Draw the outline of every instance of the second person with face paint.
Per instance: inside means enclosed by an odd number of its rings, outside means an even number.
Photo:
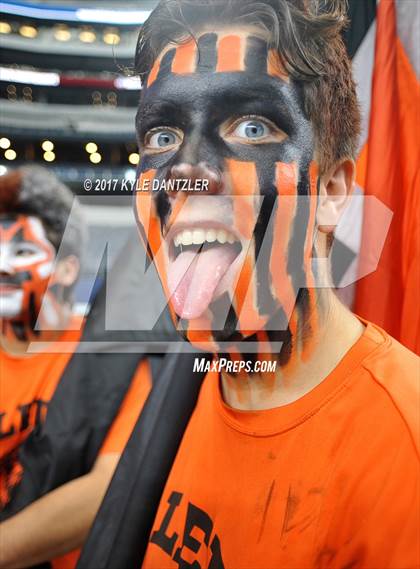
[[[34,166],[27,166],[0,176],[0,521],[0,568],[29,567],[45,561],[55,569],[74,568],[80,552],[76,548],[82,545],[151,385],[151,372],[148,362],[135,357],[131,373],[122,359],[116,364],[120,376],[107,378],[113,368],[110,364],[104,372],[103,360],[94,354],[77,354],[76,366],[72,358],[81,340],[84,320],[73,313],[73,293],[85,247],[86,227],[80,205],[71,191],[46,169]],[[110,392],[112,401],[110,405],[103,405]]]

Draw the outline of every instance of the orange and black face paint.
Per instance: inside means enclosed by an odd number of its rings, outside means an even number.
[[[143,176],[151,172],[160,180],[168,179],[174,166],[185,163],[195,166],[204,163],[223,174],[225,182],[219,194],[252,199],[232,199],[232,225],[236,232],[250,243],[234,289],[213,304],[229,306],[223,330],[211,328],[216,323],[215,311],[194,320],[180,322],[186,339],[206,349],[222,342],[236,344],[231,353],[246,354],[246,344],[254,340],[257,345],[282,342],[281,364],[290,368],[298,345],[297,334],[305,322],[312,338],[316,335],[318,326],[315,281],[311,266],[317,190],[317,174],[313,165],[314,145],[313,129],[303,110],[300,86],[289,78],[279,57],[262,38],[248,34],[206,33],[179,46],[169,46],[156,61],[148,77],[141,98],[137,119],[138,137],[141,145],[147,131],[162,126],[178,129],[184,133],[182,144],[157,153],[143,152],[139,168]],[[147,200],[137,199],[138,217],[141,225],[154,228],[149,236],[145,235],[150,256],[155,259],[164,287],[167,274],[156,249],[162,246],[161,237],[176,218],[185,197],[170,198],[164,191],[158,191]],[[279,127],[286,135],[282,141],[256,144],[224,141],[219,128],[225,121],[263,116]],[[312,348],[309,340],[298,356],[306,359]]]
[[[7,310],[6,305],[12,294],[21,298],[19,311],[9,317],[5,314],[1,319],[3,336],[22,341],[28,341],[37,339],[42,329],[42,322],[40,322],[39,330],[35,330],[42,301],[51,278],[55,256],[55,248],[48,240],[41,222],[37,218],[21,215],[17,216],[1,215],[0,220],[1,273],[0,284],[3,289],[2,309]],[[36,251],[33,255],[29,255],[27,259],[19,255],[19,249],[24,243],[34,246]],[[51,293],[48,302],[48,309],[56,314],[59,310],[58,302]]]
[[[289,84],[289,78],[277,53],[273,50],[269,49],[266,40],[253,36],[243,36],[235,34],[225,34],[207,33],[199,37],[197,41],[191,40],[177,47],[169,48],[155,62],[149,74],[146,84],[149,89],[156,80],[160,80],[171,75],[186,75],[209,72],[216,73],[235,73],[239,72],[256,73],[266,73]]]

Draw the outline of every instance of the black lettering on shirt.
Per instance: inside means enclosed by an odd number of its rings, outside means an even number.
[[[169,507],[165,515],[160,528],[152,534],[150,541],[158,546],[178,564],[179,569],[204,569],[196,559],[191,563],[186,561],[182,556],[183,552],[188,551],[198,554],[201,548],[204,546],[211,551],[211,557],[207,569],[224,569],[224,565],[222,557],[220,539],[216,534],[210,544],[210,541],[214,527],[214,523],[208,514],[200,508],[189,502],[184,527],[182,544],[176,550],[172,558],[172,554],[179,535],[174,532],[170,537],[167,533],[170,522],[176,509],[182,501],[183,494],[173,491],[168,500]],[[193,534],[196,528],[200,530],[203,534],[203,540],[199,541]]]
[[[150,541],[158,546],[170,556],[171,556],[176,542],[178,538],[178,534],[174,533],[170,538],[166,533],[171,520],[176,509],[179,505],[182,498],[182,494],[177,492],[172,492],[172,493],[168,500],[169,506],[159,529],[152,534]]]

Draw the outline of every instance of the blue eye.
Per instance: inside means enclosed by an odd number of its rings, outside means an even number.
[[[271,133],[270,129],[264,122],[256,120],[246,120],[239,123],[233,133],[235,136],[252,140],[257,140],[265,137]]]
[[[146,145],[150,148],[159,149],[163,149],[171,147],[177,145],[180,141],[180,137],[175,132],[165,129],[167,130],[162,130],[156,131],[152,133],[148,136],[146,136]]]

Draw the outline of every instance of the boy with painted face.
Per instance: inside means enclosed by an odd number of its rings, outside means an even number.
[[[1,489],[1,503],[7,503],[10,489],[19,481],[19,464],[15,459],[17,450],[28,435],[45,417],[48,403],[71,356],[71,352],[54,354],[43,353],[32,355],[26,353],[31,342],[38,340],[50,342],[65,341],[77,343],[81,333],[81,321],[72,314],[71,296],[73,287],[77,279],[83,244],[84,224],[79,212],[72,216],[65,243],[61,252],[61,259],[57,261],[56,256],[73,203],[73,194],[44,169],[35,167],[25,167],[0,177],[0,313],[1,410],[2,414],[0,452],[2,462]]]
[[[360,119],[350,65],[340,34],[345,19],[343,2],[290,1],[162,0],[141,30],[136,64],[144,82],[136,124],[142,159],[135,208],[141,233],[162,281],[176,325],[192,344],[234,360],[270,359],[277,362],[276,373],[209,373],[167,482],[150,539],[144,568],[193,567],[197,568],[412,567],[419,566],[419,516],[412,504],[419,501],[418,421],[418,359],[374,325],[360,320],[339,303],[332,290],[327,263],[332,232],[354,186],[354,164]],[[160,188],[173,179],[205,180],[208,190],[200,196],[173,191],[150,191],[156,178]]]
[[[78,275],[82,241],[78,241],[76,231],[81,228],[73,228],[73,243],[67,242],[66,246],[69,250],[63,253],[64,257],[55,265],[56,253],[72,203],[72,196],[63,186],[57,185],[57,192],[52,203],[48,201],[49,191],[47,183],[52,183],[56,179],[45,174],[42,169],[32,168],[25,168],[4,176],[1,181],[0,224],[1,247],[0,268],[0,284],[1,288],[0,309],[2,347],[11,352],[25,352],[31,339],[54,339],[66,328],[71,318],[71,292]],[[44,212],[41,219],[40,211]]]
[[[54,397],[81,335],[83,321],[72,312],[72,290],[77,280],[85,239],[86,227],[76,197],[53,174],[42,168],[33,166],[18,169],[0,177],[0,499],[0,513],[7,512],[8,520],[1,524],[0,568],[27,567],[50,560],[54,569],[74,568],[79,552],[75,548],[81,546],[88,531],[150,387],[150,375],[147,360],[140,363],[118,414],[87,418],[83,427],[87,433],[73,432],[69,417],[79,412],[75,405],[86,406],[86,401],[77,401],[72,391],[67,391],[68,400]],[[77,468],[76,463],[86,464],[87,456],[79,456],[86,450],[85,437],[95,437],[96,421],[109,426],[109,430],[91,470],[76,478],[72,475],[66,480],[67,470]],[[21,455],[27,444],[36,451],[32,455],[45,462],[45,451],[52,465],[47,475],[53,478],[65,469],[62,485],[44,496],[41,491],[50,482],[39,478],[38,470],[31,471]],[[10,511],[16,512],[14,499],[21,489],[21,482],[30,479],[30,483],[24,486],[42,497],[32,503],[25,497],[25,508],[10,518]],[[52,422],[59,433],[58,440],[49,438],[43,430],[53,407]],[[42,342],[42,348],[34,351],[27,352],[30,342]],[[116,380],[112,395],[118,399],[121,387]],[[98,361],[98,367],[92,370],[100,379],[102,371]],[[79,365],[83,381],[90,381],[89,377]],[[73,374],[75,395],[79,378]],[[60,451],[57,445],[66,449],[65,458]],[[77,441],[74,446],[67,444],[70,438]],[[65,350],[59,349],[62,342],[66,344]],[[104,397],[99,390],[96,398]]]

